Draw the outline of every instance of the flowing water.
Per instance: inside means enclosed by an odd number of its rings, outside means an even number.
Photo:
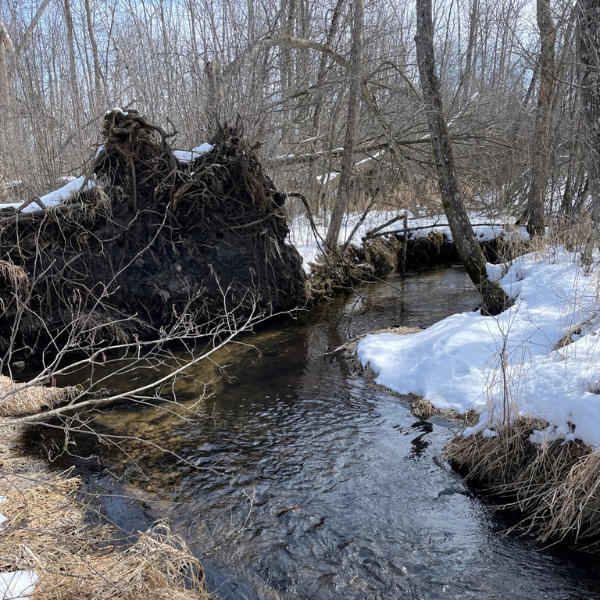
[[[209,379],[213,396],[202,399],[203,416],[185,422],[153,407],[119,406],[103,415],[95,425],[106,433],[144,438],[165,447],[171,454],[136,441],[123,441],[127,455],[83,438],[76,439],[81,455],[96,455],[95,461],[119,479],[119,486],[142,499],[149,520],[165,514],[206,565],[210,584],[222,598],[391,599],[600,599],[600,577],[595,556],[573,551],[543,550],[532,541],[499,535],[506,523],[463,485],[462,480],[438,457],[458,427],[438,417],[425,422],[410,416],[407,402],[369,387],[341,356],[327,353],[354,336],[375,329],[397,325],[427,326],[453,312],[474,309],[478,300],[463,270],[451,267],[364,286],[358,292],[318,308],[302,319],[275,322],[221,354],[217,364],[207,363],[178,385],[179,398],[195,402]],[[104,508],[110,516],[131,527],[138,525],[129,506],[116,495],[106,499]],[[103,468],[94,476],[105,487],[109,480]]]

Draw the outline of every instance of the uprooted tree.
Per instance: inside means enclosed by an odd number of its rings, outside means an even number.
[[[170,135],[135,112],[115,110],[105,116],[104,141],[83,188],[54,208],[0,218],[0,298],[3,310],[0,319],[0,341],[8,361],[51,347],[60,347],[62,341],[78,346],[131,339],[181,326],[182,317],[197,334],[204,324],[207,330],[223,319],[233,323],[250,315],[287,311],[306,302],[305,277],[298,252],[285,241],[289,229],[282,208],[286,195],[278,192],[253,154],[245,147],[236,128],[222,127],[208,152],[192,155],[189,161],[178,160],[168,142]]]

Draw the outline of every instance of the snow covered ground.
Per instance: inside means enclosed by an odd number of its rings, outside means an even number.
[[[483,316],[476,312],[453,315],[421,332],[408,335],[383,334],[366,336],[358,346],[357,352],[362,365],[369,364],[377,375],[376,382],[402,394],[413,393],[431,401],[436,407],[453,409],[462,412],[472,408],[481,412],[479,423],[465,431],[465,436],[481,431],[488,436],[496,435],[495,428],[506,417],[512,420],[516,413],[543,418],[550,426],[531,435],[531,441],[537,443],[559,439],[570,440],[576,438],[595,447],[600,447],[600,288],[598,270],[586,274],[580,264],[578,254],[570,253],[561,248],[550,249],[543,254],[530,254],[517,259],[510,265],[489,265],[488,270],[515,302],[513,307],[496,317]]]
[[[309,264],[317,259],[318,255],[322,254],[323,244],[327,231],[327,223],[323,218],[315,219],[315,223],[319,236],[316,240],[308,220],[303,214],[290,221],[290,242],[294,244],[303,258],[305,271],[310,272]],[[411,233],[415,237],[426,236],[433,231],[446,235],[450,241],[452,237],[445,216],[414,218],[409,214],[408,228],[423,227]],[[371,211],[354,235],[352,243],[359,245],[363,236],[368,232],[380,226],[394,218],[402,215],[405,211]],[[470,215],[474,230],[479,240],[483,241],[492,239],[505,231],[504,227],[485,225],[491,221],[488,216]],[[363,214],[355,211],[346,215],[339,239],[340,244],[345,243]],[[401,230],[403,226],[402,218],[383,229],[382,232],[389,231]],[[508,217],[497,217],[492,220],[497,223],[512,222]],[[524,227],[518,230],[518,236],[525,238],[527,234]],[[510,231],[506,235],[513,235]]]

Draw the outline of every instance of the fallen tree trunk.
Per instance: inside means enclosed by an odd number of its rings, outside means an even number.
[[[301,257],[294,247],[285,242],[289,230],[282,208],[286,196],[278,192],[253,153],[246,149],[236,129],[221,128],[208,150],[179,160],[168,144],[168,135],[133,111],[116,110],[106,115],[104,130],[105,142],[96,159],[89,179],[95,184],[65,200],[59,207],[6,219],[0,225],[0,299],[4,308],[0,321],[0,342],[5,348],[28,347],[28,353],[39,349],[42,340],[66,335],[74,341],[78,329],[89,338],[87,342],[105,342],[166,327],[185,314],[196,327],[225,318],[235,320],[257,310],[268,313],[290,310],[306,301],[306,289]]]

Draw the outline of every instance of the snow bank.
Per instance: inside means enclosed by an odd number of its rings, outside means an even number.
[[[315,219],[315,224],[319,235],[316,240],[307,216],[301,215],[291,221],[289,241],[294,245],[304,260],[303,266],[306,272],[310,272],[310,263],[314,263],[319,255],[323,254],[324,242],[327,233],[328,223],[325,219],[319,218]],[[360,243],[361,237],[371,230],[383,224],[399,214],[397,212],[385,211],[377,212],[373,211],[367,217],[357,231],[354,237],[354,243]],[[362,213],[349,213],[345,217],[339,239],[340,244],[345,243],[362,216]]]
[[[534,434],[530,440],[537,443],[555,439],[578,439],[596,447],[600,446],[600,289],[597,273],[585,274],[579,264],[577,255],[559,249],[544,256],[531,254],[520,258],[511,265],[489,267],[490,273],[500,277],[500,285],[515,302],[514,306],[497,317],[483,316],[476,312],[453,315],[422,332],[404,336],[391,334],[369,335],[359,344],[357,352],[362,364],[369,364],[378,376],[376,382],[402,394],[412,393],[422,396],[439,408],[448,408],[462,412],[474,408],[482,413],[478,426],[465,431],[467,436],[479,430],[493,436],[494,424],[502,418],[508,402],[513,417],[516,411],[546,420],[551,425],[545,430]]]
[[[41,202],[47,207],[52,207],[67,199],[73,193],[75,193],[82,189],[86,181],[86,177],[83,176],[69,181],[59,189],[40,197]],[[35,202],[33,202],[21,210],[22,213],[34,212],[42,210],[40,206]],[[23,203],[10,203],[0,204],[0,209],[11,207],[15,209],[19,209]],[[93,180],[88,179],[85,189],[91,189],[95,184]]]
[[[315,223],[319,236],[316,240],[309,221],[303,214],[290,221],[290,241],[297,249],[304,259],[304,267],[306,272],[310,272],[310,263],[315,262],[318,256],[322,254],[323,242],[326,236],[328,225],[328,220],[321,218],[315,219]],[[476,235],[480,241],[487,241],[495,238],[502,234],[508,237],[515,235],[520,239],[527,239],[528,235],[525,228],[519,228],[516,233],[507,230],[503,227],[498,225],[493,226],[484,224],[490,221],[489,217],[469,215]],[[437,232],[447,236],[451,242],[452,238],[445,216],[414,218],[409,214],[409,228],[414,227],[422,228],[410,233],[415,237],[424,237],[433,232]],[[371,211],[355,234],[353,242],[359,244],[367,232],[379,227],[394,218],[403,215],[405,211]],[[356,212],[346,214],[338,242],[341,244],[345,243],[356,225],[364,213]],[[397,231],[402,228],[402,218],[381,230],[383,232]],[[498,222],[510,222],[510,217],[497,217]]]

